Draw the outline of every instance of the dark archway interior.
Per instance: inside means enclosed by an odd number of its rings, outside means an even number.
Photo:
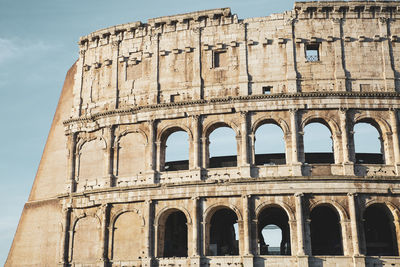
[[[215,212],[211,219],[210,224],[210,230],[209,255],[219,256],[228,255],[239,255],[239,248],[238,239],[236,236],[234,226],[237,222],[237,215],[230,209],[225,208],[219,210]]]
[[[313,209],[310,215],[311,223],[310,227],[311,233],[311,237],[312,255],[343,255],[343,251],[341,229],[339,218],[337,214],[332,208],[325,206],[320,206]]]
[[[188,248],[187,243],[187,221],[186,217],[184,213],[180,211],[176,211],[168,216],[165,225],[164,251],[163,256],[166,257],[187,257],[188,253],[187,254]]]
[[[260,255],[291,255],[290,238],[290,230],[288,221],[288,217],[285,211],[280,208],[275,207],[271,207],[263,210],[260,214],[258,218],[258,242]],[[274,225],[280,228],[282,233],[281,237],[280,246],[279,248],[270,247],[270,244],[266,244],[266,243],[262,234],[263,229],[270,226]]]
[[[393,222],[393,218],[390,218],[390,211],[386,207],[379,205],[372,205],[365,210],[364,217],[364,227],[366,242],[367,255],[372,256],[398,256],[397,242],[396,239],[395,227]]]

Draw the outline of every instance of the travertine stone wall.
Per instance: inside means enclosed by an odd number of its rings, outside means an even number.
[[[365,210],[372,206],[384,207],[393,226],[393,243],[400,241],[400,186],[399,113],[400,102],[399,65],[400,3],[393,1],[324,1],[320,2],[296,2],[292,11],[266,17],[241,20],[227,8],[150,19],[147,23],[137,22],[120,25],[97,31],[79,39],[80,54],[78,61],[68,77],[30,198],[24,210],[6,266],[209,266],[213,267],[242,266],[400,266],[399,256],[367,256]],[[260,214],[270,207],[280,208],[287,215],[290,235],[290,255],[273,256],[260,255],[258,237]],[[343,256],[313,256],[311,240],[311,212],[321,206],[332,208],[339,219]],[[212,216],[220,209],[232,210],[237,217],[239,256],[210,256],[210,228]],[[280,165],[257,165],[255,159],[255,136],[258,128],[269,122],[282,128],[285,145],[285,163]],[[333,162],[324,164],[306,164],[303,138],[305,126],[314,122],[323,123],[332,132]],[[237,148],[237,164],[233,167],[210,168],[209,136],[218,127],[231,127],[235,133]],[[384,163],[364,164],[356,161],[354,142],[354,125],[367,121],[379,131]],[[182,212],[186,218],[187,234],[187,257],[163,257],[167,217],[174,212]],[[182,130],[188,134],[189,159],[187,170],[169,171],[165,169],[166,143],[170,134]],[[41,249],[43,239],[48,240],[49,250]],[[318,53],[307,57],[309,50]]]

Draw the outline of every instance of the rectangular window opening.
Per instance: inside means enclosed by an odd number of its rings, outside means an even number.
[[[306,47],[305,52],[306,60],[309,62],[316,62],[320,61],[319,54],[319,45],[318,43],[316,44],[307,44]]]
[[[226,51],[214,51],[213,66],[215,68],[221,67],[223,65],[224,61],[226,61],[225,57]]]
[[[272,88],[274,87],[270,86],[263,86],[262,89],[262,94],[267,95],[271,94],[272,92]]]

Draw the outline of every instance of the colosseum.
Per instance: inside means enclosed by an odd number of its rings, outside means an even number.
[[[400,157],[399,146],[400,70],[400,1],[315,1],[295,3],[293,10],[260,18],[240,19],[226,8],[162,17],[110,27],[79,38],[79,59],[68,72],[35,181],[19,223],[5,266],[25,266],[212,267],[236,267],[301,266],[322,267],[400,266]],[[256,134],[263,125],[278,127],[284,142],[283,153],[257,153]],[[332,151],[324,153],[308,152],[304,138],[308,124],[319,124],[330,131]],[[357,153],[355,127],[365,124],[375,129],[380,139],[378,153]],[[227,156],[211,156],[210,136],[220,128],[228,128],[235,134],[222,137],[233,138],[236,154]],[[166,143],[175,133],[183,133],[187,138],[188,159],[169,161],[167,154],[176,148]],[[278,246],[273,246],[267,234],[278,229]]]

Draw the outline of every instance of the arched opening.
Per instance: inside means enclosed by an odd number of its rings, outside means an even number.
[[[165,216],[161,222],[160,226],[160,247],[161,251],[159,252],[160,257],[187,257],[188,253],[188,241],[187,234],[188,236],[187,224],[187,220],[185,215],[182,211],[174,210]],[[162,222],[164,220],[164,225]]]
[[[335,210],[328,206],[316,206],[311,212],[310,216],[311,222],[310,227],[311,233],[311,237],[312,255],[343,255],[343,250],[341,228],[339,217]]]
[[[223,125],[217,125],[218,128],[214,129],[209,136],[209,168],[232,167],[237,167],[237,144],[235,131],[231,128]]]
[[[278,126],[272,123],[266,123],[257,128],[255,135],[255,165],[275,165],[286,164],[284,135],[282,129]]]
[[[322,122],[317,121],[307,124],[304,128],[304,144],[305,162],[311,164],[325,163],[332,164],[334,163],[334,154],[331,133],[330,129]]]
[[[238,231],[237,216],[235,212],[227,208],[223,208],[216,211],[212,216],[210,221],[209,234],[209,238],[208,255],[213,256],[235,255],[239,255],[239,238]]]
[[[186,131],[179,128],[177,128],[169,134],[166,140],[165,145],[165,158],[164,171],[168,171],[187,170],[189,169],[189,137]]]
[[[384,164],[384,153],[383,144],[380,132],[378,130],[373,124],[364,122],[354,124],[354,135],[355,155],[357,163],[366,164]]]
[[[258,250],[260,255],[291,255],[290,234],[290,230],[288,221],[288,217],[286,213],[283,209],[276,207],[270,207],[266,208],[259,214],[257,226],[258,232]]]
[[[389,209],[385,205],[379,204],[374,204],[365,209],[364,215],[364,229],[366,244],[366,255],[371,256],[398,256],[397,240],[395,226],[393,222],[393,217]]]

